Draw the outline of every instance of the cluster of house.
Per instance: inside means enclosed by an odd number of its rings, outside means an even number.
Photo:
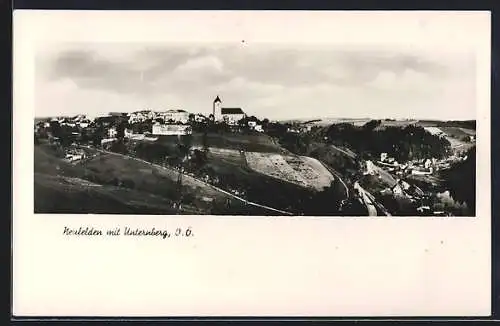
[[[312,130],[312,125],[310,124],[305,123],[303,124],[299,124],[289,127],[288,126],[287,132],[294,133],[303,133],[308,132]]]
[[[93,119],[86,116],[86,115],[81,114],[71,117],[53,117],[42,121],[38,121],[35,125],[36,132],[42,128],[49,128],[52,122],[57,122],[60,126],[77,127],[82,128],[86,128],[92,123]]]
[[[405,175],[409,174],[416,175],[432,175],[436,171],[448,168],[455,162],[466,160],[468,156],[464,153],[456,153],[443,159],[429,158],[412,160],[402,164],[398,162],[393,158],[388,156],[387,153],[381,153],[380,159],[377,163],[386,171],[393,172],[397,175]]]
[[[79,149],[73,148],[70,149],[68,149],[65,154],[65,160],[69,162],[74,162],[79,161],[87,157],[84,151]]]
[[[144,122],[148,120],[156,121],[160,120],[169,123],[187,124],[189,121],[189,117],[190,113],[184,110],[178,109],[173,109],[162,112],[158,112],[151,110],[145,110],[133,112],[128,115],[128,122],[131,124]]]
[[[394,185],[382,191],[382,194],[389,192],[395,195],[400,196],[404,196],[412,201],[418,200],[418,199],[422,198],[425,194],[420,188],[401,179],[397,179]]]
[[[95,117],[94,119],[90,118],[85,115],[79,115],[72,117],[56,117],[35,123],[35,132],[37,132],[42,128],[50,128],[52,122],[57,121],[59,125],[82,129],[93,128],[99,125],[105,128],[106,134],[100,143],[105,144],[114,142],[117,137],[117,126],[121,122],[126,122],[130,125],[142,123],[148,121],[152,122],[152,125],[148,131],[143,133],[135,133],[130,129],[126,129],[124,136],[131,139],[138,140],[147,140],[154,141],[161,135],[178,136],[193,134],[192,123],[204,123],[210,120],[216,123],[224,123],[230,126],[239,126],[241,120],[247,118],[245,112],[240,108],[232,108],[222,107],[222,101],[218,95],[213,103],[211,116],[207,117],[202,114],[192,114],[187,111],[179,109],[175,109],[164,111],[142,110],[129,113],[113,112],[103,116]],[[257,120],[247,119],[246,122],[248,129],[260,132],[264,131],[262,126]]]
[[[380,160],[377,162],[381,167],[390,172],[393,172],[399,175],[411,174],[416,175],[429,175],[433,174],[435,170],[439,169],[439,161],[435,158],[431,158],[415,160],[410,161],[403,164],[399,163],[393,157],[389,157],[387,153],[380,153]]]

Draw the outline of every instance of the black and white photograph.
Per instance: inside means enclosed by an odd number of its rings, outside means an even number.
[[[202,316],[323,317],[487,316],[491,311],[491,61],[491,18],[488,12],[350,11],[41,11],[22,10],[13,16],[13,291],[13,311],[17,316],[126,317],[149,318]]]
[[[476,158],[475,57],[472,51],[449,51],[431,48],[418,50],[372,45],[349,47],[302,44],[256,44],[242,41],[237,44],[211,43],[166,44],[57,44],[38,48],[36,54],[34,145],[35,213],[262,215],[367,216],[475,216]]]

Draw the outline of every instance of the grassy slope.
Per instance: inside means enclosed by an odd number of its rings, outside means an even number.
[[[301,205],[313,195],[313,191],[301,187],[287,182],[263,175],[250,169],[247,165],[244,156],[233,153],[225,153],[216,149],[230,149],[238,152],[241,150],[245,151],[266,152],[286,154],[288,151],[284,149],[275,141],[270,137],[264,134],[256,133],[250,134],[218,133],[210,133],[208,136],[208,146],[215,149],[210,151],[207,164],[203,167],[203,171],[213,176],[216,176],[223,180],[223,183],[233,189],[245,190],[245,196],[248,200],[280,209],[292,211],[300,210]],[[203,134],[195,133],[191,144],[200,146],[203,142]],[[177,137],[162,137],[159,141],[165,144],[178,142]]]
[[[238,150],[262,152],[281,152],[282,150],[280,146],[274,142],[272,138],[264,134],[259,133],[243,134],[239,134],[224,132],[219,133],[207,133],[207,142],[209,147],[224,148]],[[203,133],[194,133],[192,136],[192,146],[203,146]],[[177,136],[160,136],[159,142],[168,144],[177,143],[178,139]]]
[[[79,212],[108,213],[171,214],[171,203],[177,196],[176,180],[177,174],[161,171],[143,163],[113,155],[105,155],[92,159],[82,165],[72,165],[55,157],[49,146],[36,146],[35,151],[35,212]],[[210,204],[198,198],[204,196],[222,200],[228,197],[208,187],[192,187],[186,186],[183,191],[185,198],[189,198],[190,204],[185,206],[187,214],[194,213],[196,208],[199,213],[210,214]],[[83,179],[101,185],[101,187],[86,186],[82,184]],[[70,184],[67,178],[75,178],[76,184]],[[117,181],[124,183],[126,187],[116,187]]]
[[[81,213],[106,214],[174,214],[175,212],[171,207],[170,202],[160,197],[134,190],[121,188],[110,186],[85,186],[72,183],[65,177],[46,175],[48,174],[35,174],[34,193],[35,213],[66,213],[70,214]]]

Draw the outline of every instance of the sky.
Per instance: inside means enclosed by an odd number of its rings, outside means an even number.
[[[218,94],[223,102],[222,107],[241,107],[247,114],[271,120],[305,118],[378,118],[455,119],[476,119],[476,58],[473,51],[453,49],[447,52],[445,46],[438,51],[434,47],[422,48],[383,46],[371,44],[351,46],[299,43],[257,43],[244,41],[211,43],[204,42],[177,43],[98,42],[62,43],[38,48],[35,57],[35,77],[36,117],[82,114],[93,116],[110,112],[130,112],[145,109],[161,110],[182,109],[195,113],[211,114],[213,100]]]

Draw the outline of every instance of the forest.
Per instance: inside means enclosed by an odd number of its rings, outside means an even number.
[[[404,127],[394,126],[387,126],[383,128],[377,128],[381,122],[380,120],[373,120],[359,127],[347,123],[331,125],[326,131],[324,136],[330,142],[341,146],[345,146],[364,156],[371,159],[378,158],[380,153],[384,152],[398,161],[405,162],[410,160],[434,157],[439,159],[448,156],[451,152],[451,143],[445,138],[433,135],[428,132],[422,127],[414,125],[408,125]]]

